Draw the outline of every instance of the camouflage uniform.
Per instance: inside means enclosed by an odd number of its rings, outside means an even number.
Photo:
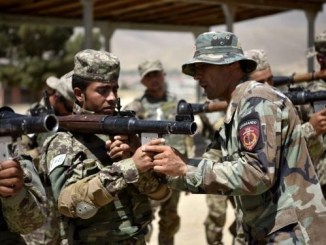
[[[176,96],[166,91],[164,97],[158,99],[151,96],[145,91],[144,95],[136,99],[125,107],[125,109],[135,111],[138,118],[148,120],[175,120],[175,116],[177,108],[178,101]],[[172,195],[168,200],[160,204],[152,203],[154,213],[159,204],[160,208],[158,214],[160,218],[159,223],[159,235],[158,239],[160,245],[174,244],[174,236],[178,231],[180,227],[180,217],[177,209],[180,197],[180,191],[176,190],[172,190]],[[168,144],[172,145],[182,153],[186,156],[188,152],[187,145],[191,145],[192,141],[191,136],[175,135],[163,135],[167,143]],[[163,66],[159,60],[147,60],[139,65],[140,76],[143,77],[148,73],[154,71],[158,71],[163,72]]]
[[[235,196],[237,210],[242,216],[242,224],[248,244],[292,244],[297,243],[324,244],[322,230],[326,223],[326,203],[323,197],[316,173],[312,164],[301,129],[301,123],[296,111],[290,100],[277,90],[267,85],[253,81],[241,82],[233,92],[223,125],[208,148],[208,152],[222,148],[222,158],[215,160],[204,158],[200,160],[193,160],[199,164],[195,167],[189,166],[185,176],[170,179],[172,185],[177,188],[199,193],[209,193]],[[242,50],[237,38],[234,34],[226,32],[210,32],[202,34],[197,38],[194,58],[183,66],[183,72],[194,77],[195,71],[194,63],[201,62],[218,65],[229,64],[239,60],[243,71],[249,73],[257,67],[248,58],[244,58]]]
[[[314,144],[315,145],[313,153],[315,157],[315,161],[316,170],[322,189],[324,197],[326,198],[326,141],[326,137],[316,136],[316,131],[309,122],[304,123],[305,127],[305,131],[308,136],[312,139],[318,140],[322,137],[321,141],[323,145],[322,147],[318,147]],[[324,32],[318,35],[315,39],[315,51],[325,56],[326,58],[326,30]],[[325,80],[321,79],[315,81],[309,82],[306,87],[306,89],[312,92],[321,91],[326,91]],[[312,106],[308,106],[308,109],[306,106],[302,111],[302,113],[307,113],[301,117],[304,118],[309,118],[310,114],[314,113]]]
[[[24,188],[16,196],[5,198],[0,197],[0,206],[1,210],[0,215],[0,244],[4,245],[8,244],[26,244],[19,234],[25,234],[34,230],[41,226],[45,220],[45,216],[41,205],[45,200],[45,191],[41,183],[38,175],[30,158],[23,156],[20,162],[24,172]]]
[[[206,200],[208,211],[204,224],[205,226],[205,232],[207,244],[214,245],[223,244],[222,239],[223,241],[223,229],[225,225],[226,219],[227,208],[228,200],[230,200],[232,204],[234,204],[233,197],[230,197],[222,195],[206,194]],[[215,130],[219,130],[219,129],[223,123],[224,114],[222,118],[221,118],[212,126],[208,119],[204,120],[205,123],[210,125],[205,126],[210,129],[208,131],[209,135],[205,137],[211,137],[215,134]],[[211,159],[217,159],[221,157],[221,151],[211,151],[210,153],[205,154],[205,157]],[[236,234],[236,225],[235,220],[229,228],[231,233],[235,238]],[[201,118],[206,115],[205,114],[200,116]],[[210,138],[211,142],[212,138]]]
[[[64,132],[60,132],[46,140],[41,160],[46,166],[55,200],[57,200],[59,212],[68,217],[68,235],[67,239],[69,244],[144,244],[144,236],[147,232],[147,225],[151,222],[152,214],[148,197],[155,198],[155,194],[168,188],[151,172],[139,173],[131,157],[120,161],[113,161],[107,154],[105,143],[109,136],[98,134],[88,134]],[[75,62],[74,75],[89,81],[93,80],[108,83],[112,80],[117,81],[120,67],[118,59],[113,55],[105,51],[83,50],[75,55]],[[87,111],[74,104],[74,114],[93,114],[93,112]]]
[[[57,210],[53,196],[50,184],[45,172],[46,167],[38,165],[42,146],[47,137],[52,136],[55,132],[47,132],[45,133],[41,133],[34,135],[34,140],[33,149],[26,151],[29,153],[34,152],[32,154],[34,162],[41,177],[41,180],[46,191],[46,197],[47,195],[46,203],[44,203],[44,208],[46,212],[46,220],[44,224],[39,228],[30,233],[23,236],[25,241],[29,245],[45,245],[60,244],[62,239],[61,237],[65,237],[62,218],[63,219]],[[71,82],[71,76],[69,72],[59,79],[53,76],[49,77],[46,81],[47,86],[56,91],[68,101],[74,101],[73,92]],[[40,102],[33,104],[29,110],[29,114],[33,115],[37,115],[50,110],[45,104],[43,97]]]

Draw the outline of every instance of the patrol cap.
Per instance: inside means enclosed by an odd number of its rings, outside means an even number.
[[[267,82],[271,85],[273,85],[272,77],[272,73],[269,62],[268,61],[266,53],[263,49],[253,49],[249,50],[244,52],[244,53],[246,57],[253,60],[257,63],[257,67],[254,71],[250,73],[250,78],[259,82]]]
[[[236,35],[230,32],[217,32],[213,31],[211,32],[206,32],[199,35],[196,40],[196,49],[193,58],[186,63],[182,65],[182,72],[188,75],[193,76],[195,75],[195,63],[205,63],[217,65],[224,65],[233,63],[239,61],[241,64],[244,72],[249,73],[256,69],[256,62],[253,60],[245,57],[240,43]]]
[[[326,55],[326,31],[323,32],[316,36],[316,37],[314,42],[315,50],[317,53],[321,53]]]
[[[144,60],[138,67],[139,74],[141,78],[141,80],[142,80],[144,76],[150,72],[157,71],[164,71],[162,63],[158,60]]]
[[[259,71],[264,70],[270,68],[270,65],[267,58],[266,52],[262,49],[252,49],[244,52],[244,55],[248,58],[254,60],[257,64],[256,71]]]
[[[119,77],[120,67],[120,63],[117,57],[111,53],[104,51],[99,51],[90,49],[86,49],[79,52],[75,55],[74,60],[74,67],[73,74],[86,80],[105,82],[108,83],[112,81],[117,81]]]
[[[72,79],[73,71],[71,71],[60,77],[61,92],[60,92],[66,100],[74,102],[75,101],[75,97],[74,92],[72,86]]]
[[[70,72],[64,75],[65,76],[60,77],[60,79],[54,76],[51,76],[46,79],[46,84],[52,89],[56,91],[61,95],[67,100],[70,101],[74,101],[75,99],[75,98],[72,87],[71,76],[69,78],[68,74],[73,74]]]

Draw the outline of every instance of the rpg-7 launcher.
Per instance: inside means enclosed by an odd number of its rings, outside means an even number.
[[[55,131],[58,129],[58,122],[55,116],[51,114],[40,116],[29,116],[17,114],[9,107],[2,107],[0,110],[0,161],[8,159],[17,157],[19,153],[19,142],[20,137],[24,134],[29,134],[46,132]]]
[[[202,113],[207,113],[220,111],[224,111],[226,110],[228,105],[226,101],[208,101],[204,103],[187,103],[187,104],[181,101],[180,101],[178,105],[178,111],[184,113],[184,110],[188,110],[187,106],[188,107],[189,105],[192,109],[192,112],[194,115]]]
[[[284,94],[291,100],[294,105],[310,104],[314,106],[314,111],[317,112],[325,108],[326,106],[326,91],[319,91],[315,92],[305,91],[292,91]]]
[[[320,79],[322,79],[326,80],[326,69],[315,72],[313,72],[302,74],[295,74],[295,73],[291,76],[273,76],[273,86],[278,87],[278,86],[295,84],[297,83],[308,82]]]
[[[124,135],[129,134],[140,134],[142,138],[142,144],[153,138],[161,137],[166,134],[182,134],[191,135],[195,133],[197,129],[197,125],[193,120],[193,116],[189,110],[189,114],[185,113],[176,115],[176,121],[150,120],[146,120],[136,119],[134,111],[120,111],[120,103],[117,104],[118,111],[116,116],[89,114],[62,116],[58,116],[59,124],[59,129],[67,131],[81,133],[102,134],[115,135],[120,134]]]

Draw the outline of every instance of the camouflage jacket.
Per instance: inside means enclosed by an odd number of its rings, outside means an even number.
[[[20,162],[24,172],[24,187],[16,196],[5,198],[0,197],[0,205],[1,209],[0,218],[0,243],[4,244],[7,236],[12,243],[15,236],[13,233],[25,234],[39,228],[43,223],[45,219],[44,211],[42,205],[45,201],[45,190],[41,183],[40,179],[32,162],[29,158],[23,156]]]
[[[161,99],[156,99],[151,97],[146,93],[141,97],[136,99],[125,107],[126,110],[131,110],[135,111],[137,117],[141,119],[156,120],[175,120],[176,113],[178,101],[176,96],[167,92],[166,92],[165,96]],[[167,144],[171,145],[177,149],[182,153],[185,154],[189,153],[193,151],[191,148],[192,142],[192,138],[188,138],[191,136],[177,135],[165,135],[163,136],[166,140]]]
[[[316,133],[309,122],[306,122],[302,125],[306,125],[307,128],[312,128],[311,130],[307,129],[305,134],[309,135],[310,142],[314,142],[316,143],[308,143],[309,151],[311,156],[314,161],[315,168],[321,184],[322,186],[326,185],[326,137],[321,137],[323,136],[316,137]],[[312,92],[322,91],[326,91],[326,86],[325,81],[321,80],[316,81],[307,83],[306,89]],[[306,105],[301,107],[301,113],[303,118],[309,118],[310,114],[314,113],[314,109],[313,109],[312,105]],[[321,146],[315,141],[321,141]],[[324,195],[325,197],[325,192]]]
[[[221,161],[204,158],[199,160],[197,167],[189,166],[186,176],[171,179],[171,184],[175,187],[197,192],[235,196],[237,208],[243,215],[243,224],[248,240],[258,244],[265,243],[270,235],[289,225],[299,225],[304,234],[304,239],[312,244],[322,244],[323,234],[319,231],[326,223],[326,206],[316,174],[307,150],[306,143],[301,131],[300,122],[296,110],[290,102],[289,99],[272,87],[251,80],[237,86],[233,94],[224,120],[224,124],[216,135],[214,140],[208,148],[208,152],[222,149]]]
[[[105,147],[105,141],[109,139],[108,135],[92,134],[74,134],[67,132],[59,132],[47,139],[44,146],[41,161],[42,165],[46,165],[54,196],[58,203],[58,209],[64,215],[71,218],[69,222],[74,232],[68,235],[76,242],[80,241],[92,243],[101,242],[120,242],[130,238],[143,236],[152,217],[148,197],[166,185],[162,184],[162,180],[150,172],[139,174],[131,158],[115,162],[108,157]],[[79,108],[75,106],[75,112],[82,113],[89,113]]]

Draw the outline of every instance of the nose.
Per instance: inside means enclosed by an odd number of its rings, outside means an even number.
[[[108,101],[116,101],[117,97],[117,94],[115,92],[111,91],[110,91],[107,96],[106,99]]]

